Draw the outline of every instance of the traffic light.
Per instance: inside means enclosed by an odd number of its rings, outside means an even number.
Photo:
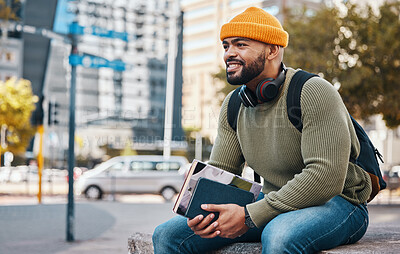
[[[59,108],[59,104],[55,102],[53,105],[53,123],[54,125],[58,125],[59,121],[58,120],[58,116],[57,118]]]
[[[39,101],[36,103],[36,107],[32,115],[31,120],[32,125],[37,126],[42,125],[44,120],[43,119],[44,115],[43,108],[44,95],[40,96]]]
[[[57,119],[58,112],[59,106],[59,104],[55,102],[49,102],[48,107],[48,126],[55,125],[56,125],[60,122]]]

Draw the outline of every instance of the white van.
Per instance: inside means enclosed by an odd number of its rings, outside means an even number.
[[[172,156],[166,161],[163,156],[151,155],[139,155],[137,156],[121,156],[115,157],[98,165],[94,169],[87,171],[79,177],[75,184],[75,187],[78,195],[83,194],[90,199],[101,199],[104,194],[115,194],[119,193],[123,194],[134,193],[144,193],[161,194],[165,200],[171,200],[180,189],[183,183],[186,171],[189,167],[189,162],[184,156]]]

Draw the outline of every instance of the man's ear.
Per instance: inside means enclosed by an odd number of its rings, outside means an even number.
[[[266,56],[267,60],[273,60],[279,56],[279,53],[281,49],[281,47],[277,45],[268,45],[267,53]]]

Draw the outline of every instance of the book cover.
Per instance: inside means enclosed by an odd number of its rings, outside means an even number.
[[[204,217],[211,213],[200,208],[202,204],[235,204],[243,206],[254,201],[254,193],[244,190],[232,185],[220,183],[206,178],[201,177],[197,183],[185,214],[186,217],[192,219],[198,215],[202,214]],[[217,220],[218,216],[217,212],[213,221]]]
[[[189,203],[193,195],[193,193],[198,181],[201,177],[209,179],[223,184],[235,186],[243,190],[251,192],[253,195],[253,201],[256,200],[262,188],[260,184],[250,180],[226,171],[216,167],[210,165],[197,160],[193,160],[179,194],[174,205],[173,210],[176,213],[185,216]]]

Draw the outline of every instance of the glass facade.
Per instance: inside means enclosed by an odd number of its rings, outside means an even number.
[[[154,141],[162,141],[164,133],[164,116],[167,67],[170,5],[168,0],[117,0],[105,0],[101,1],[86,0],[82,1],[66,1],[63,11],[74,17],[80,26],[84,27],[85,33],[79,37],[78,53],[101,57],[111,61],[120,60],[126,64],[127,69],[121,72],[108,68],[85,68],[78,65],[76,107],[76,113],[77,133],[94,146],[98,145],[93,134],[101,131],[90,131],[102,129],[102,135],[113,136],[112,140],[120,140],[120,142],[110,142],[109,146],[116,149],[123,149],[126,143],[146,143],[153,149],[159,149],[154,145]],[[47,71],[48,75],[45,89],[48,100],[60,100],[67,95],[58,89],[57,85],[60,76],[68,80],[63,85],[68,89],[69,84],[70,66],[55,64],[69,55],[69,47],[60,43],[53,43]],[[177,91],[174,106],[174,122],[177,122],[173,131],[175,137],[182,140],[183,132],[180,122],[181,88],[182,81],[177,74],[175,84]],[[100,27],[106,31],[113,31],[128,34],[128,40],[95,36],[91,33],[96,27]],[[65,129],[68,125],[68,117],[63,117],[59,125],[51,128]],[[60,107],[63,115],[68,116],[68,101]],[[61,27],[64,20],[56,18],[55,28]],[[177,60],[177,66],[182,59],[178,53]],[[176,73],[181,73],[181,69],[177,68]],[[182,30],[179,26],[178,31]]]

